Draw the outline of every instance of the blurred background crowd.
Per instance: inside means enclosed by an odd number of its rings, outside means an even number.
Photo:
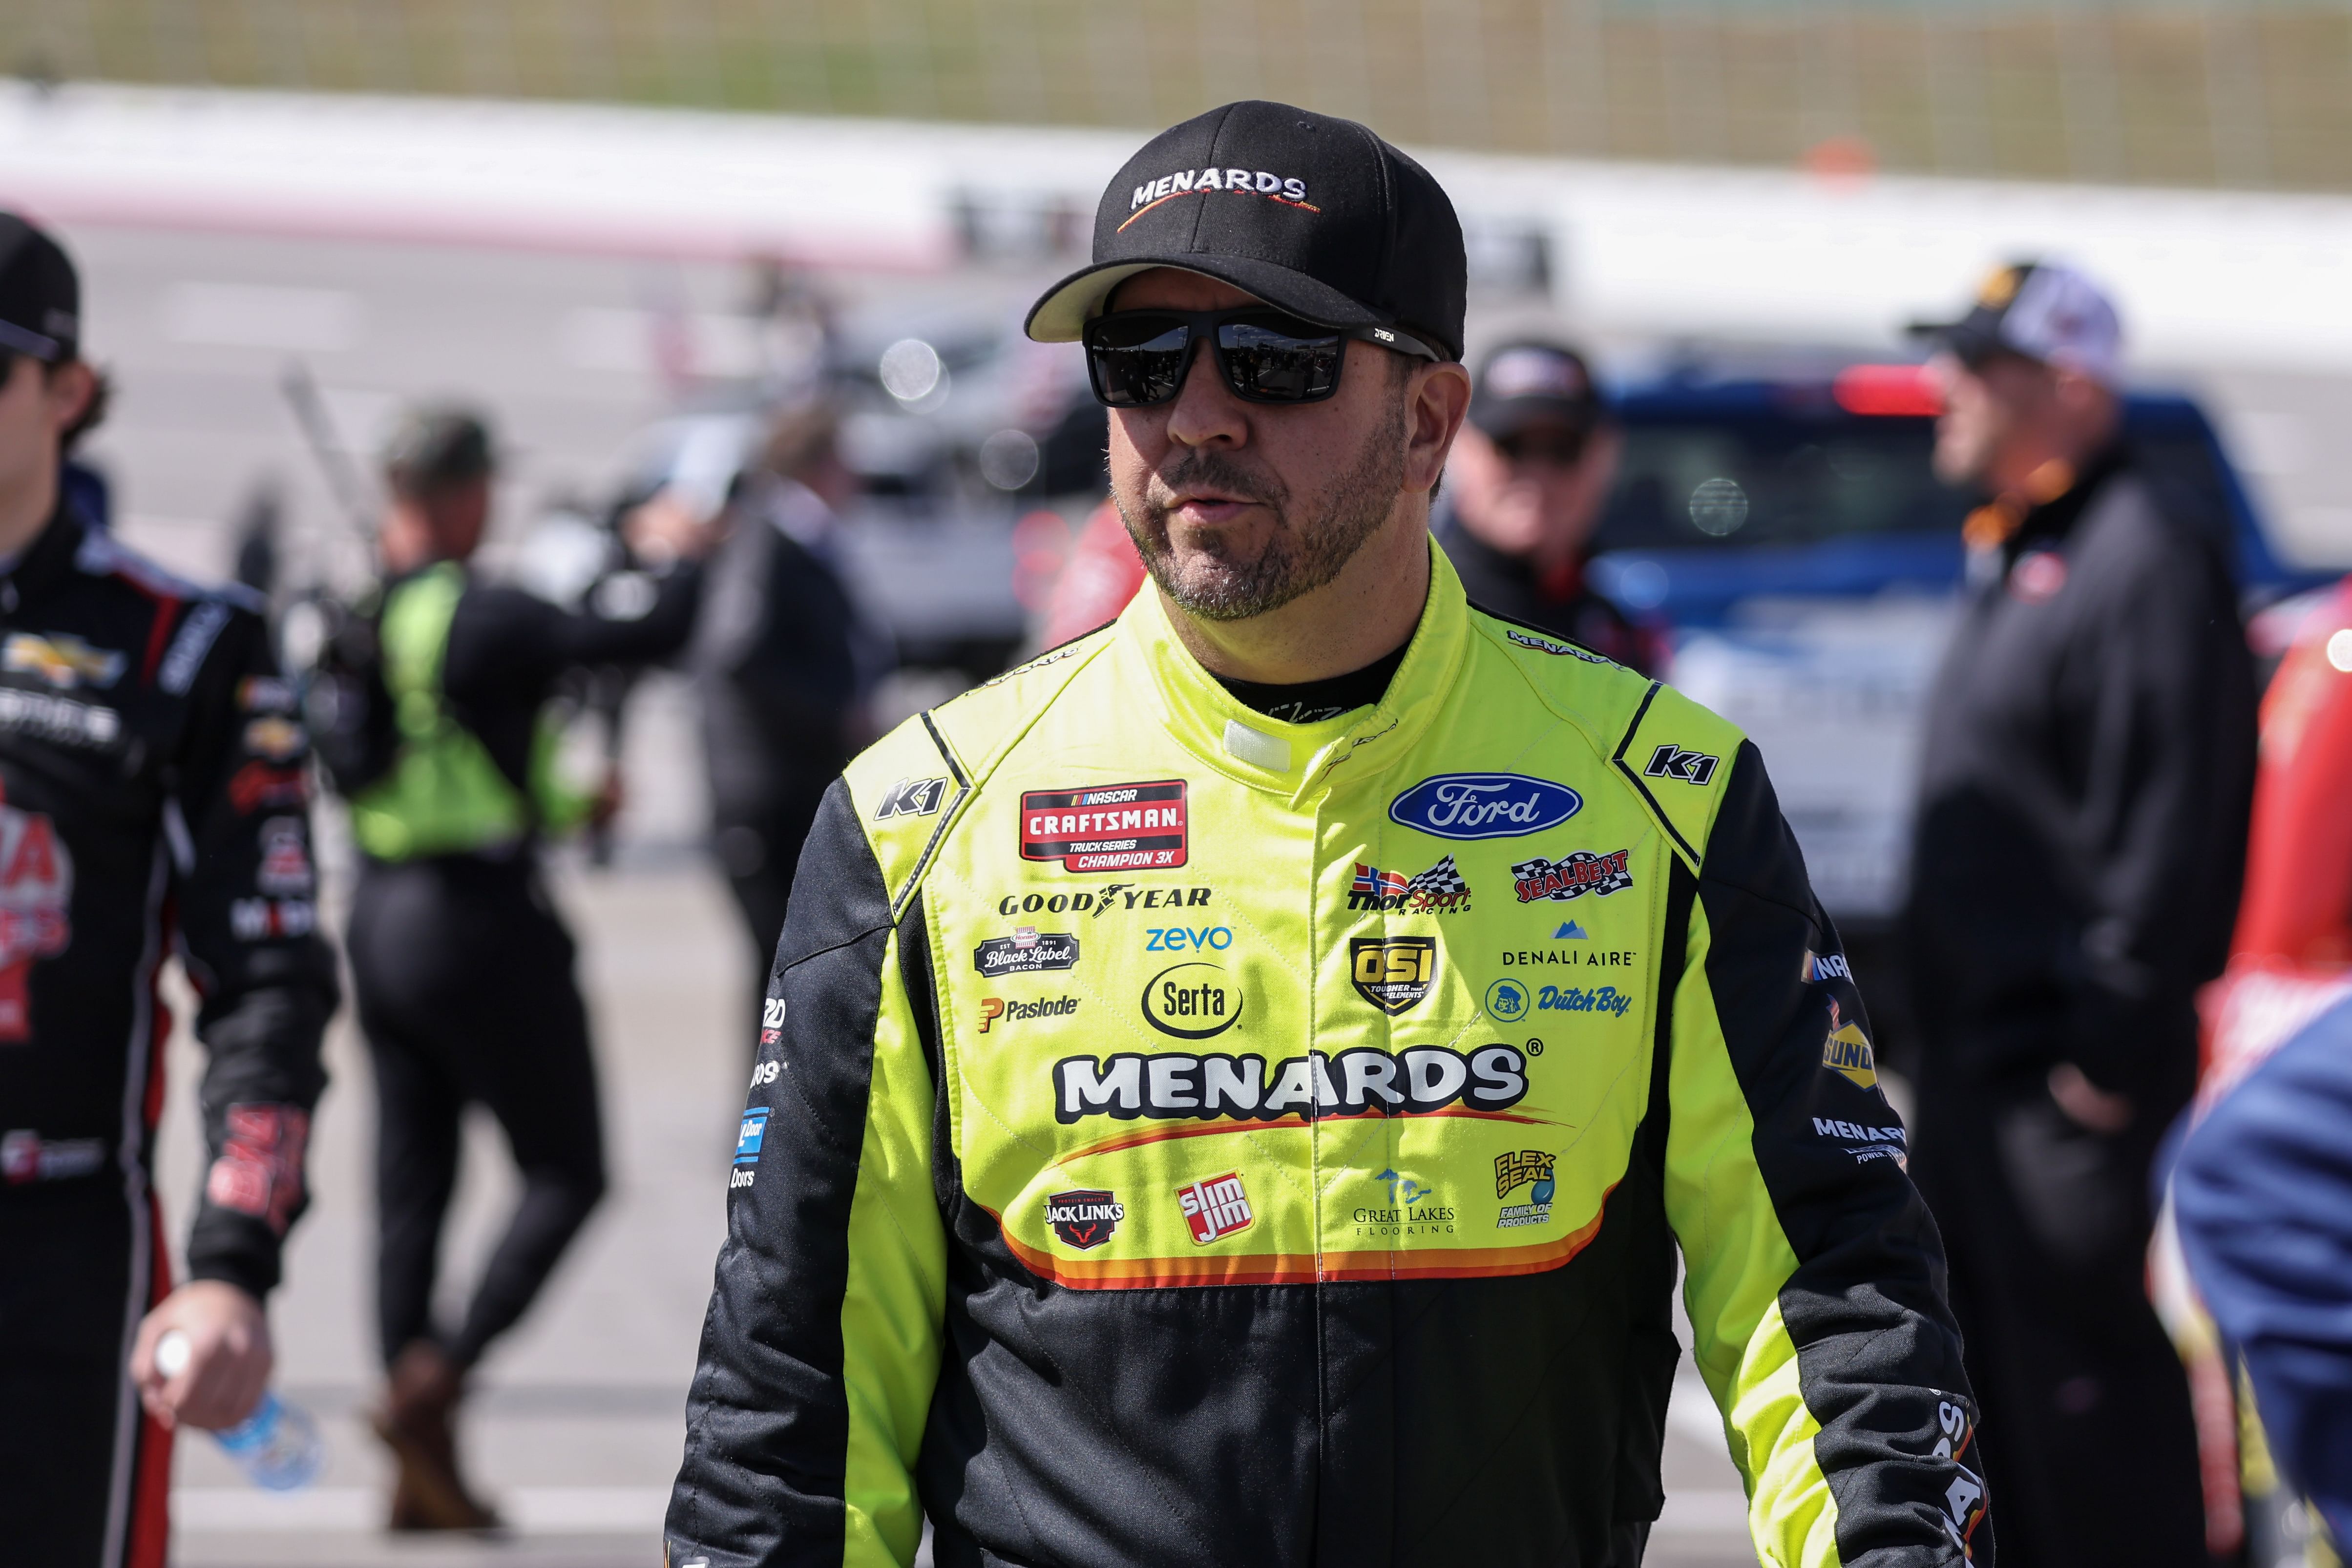
[[[646,1561],[674,1471],[730,1138],[791,868],[818,794],[863,742],[919,710],[1116,614],[1143,580],[1106,502],[1103,413],[1076,347],[1028,341],[1021,308],[1081,261],[1102,181],[1150,130],[1239,97],[1278,98],[1363,120],[1424,158],[1461,209],[1478,399],[1435,524],[1475,599],[1672,681],[1744,727],[1760,747],[1875,1020],[1880,1080],[1911,1122],[1956,1023],[2019,945],[2143,1010],[2080,1026],[2138,1030],[2178,1058],[2178,1083],[2095,1070],[2048,1085],[2068,1136],[2103,1138],[2114,1181],[2082,1180],[2078,1137],[2018,1154],[2011,1106],[1979,1107],[1987,1159],[2043,1207],[2053,1254],[2004,1249],[2042,1213],[1982,1214],[1978,1268],[2032,1280],[2052,1255],[2103,1253],[2091,1289],[2152,1297],[2194,1487],[2170,1499],[2215,1561],[2328,1559],[2305,1474],[2283,1479],[2238,1353],[2262,1332],[2305,1350],[2342,1341],[2321,1220],[2284,1218],[2285,1197],[2204,1177],[2142,1266],[2173,1114],[2205,1075],[2195,1117],[2340,999],[2352,957],[2352,818],[2331,797],[2333,679],[2352,669],[2336,579],[2352,562],[2352,10],[2338,0],[17,0],[0,14],[0,204],[48,226],[81,269],[84,354],[107,373],[111,405],[69,475],[85,513],[172,570],[264,595],[289,669],[331,695],[384,575],[478,538],[476,580],[519,590],[480,635],[531,679],[499,697],[528,750],[550,711],[547,769],[574,830],[546,858],[585,1006],[559,1052],[490,1092],[386,1067],[387,1041],[435,1035],[385,999],[435,994],[403,969],[404,930],[525,949],[541,909],[456,910],[380,885],[352,910],[366,811],[326,796],[317,812],[323,922],[348,951],[374,1056],[347,1008],[329,1036],[331,1084],[311,1135],[313,1203],[276,1295],[280,1382],[329,1437],[319,1484],[283,1498],[183,1443],[177,1560],[192,1563],[392,1562],[378,1343],[449,1322],[465,1361],[515,1321],[495,1297],[530,1216],[551,1284],[481,1362],[465,1426],[469,1476],[511,1531],[429,1561]],[[2034,923],[2074,883],[1919,814],[1940,781],[1990,765],[1954,739],[2000,727],[1951,687],[1954,628],[1984,642],[1988,682],[2060,683],[2028,653],[1994,655],[1985,595],[2037,605],[2064,587],[2033,546],[2121,441],[2136,472],[2181,499],[2227,620],[2171,718],[2019,751],[2082,778],[2147,773],[2165,745],[2221,759],[2158,825],[2059,813],[2052,848],[2147,885],[2117,899],[2180,932],[2157,976],[2101,970],[2100,930]],[[1654,1560],[1750,1562],[1722,1435],[1685,1368]],[[2233,1321],[2224,1239],[2304,1238],[2324,1323]],[[437,1198],[410,1216],[403,1301],[376,1287],[378,1123],[413,1133]],[[161,1165],[167,1212],[199,1179],[195,1046],[176,1042]],[[2070,433],[2033,462],[1955,457],[1955,419]],[[1919,974],[1915,865],[1968,858],[1966,887],[1930,912],[1944,969]],[[516,959],[506,1002],[536,1019],[567,955],[545,944]],[[2072,279],[2074,326],[2037,337],[2020,307],[2046,278]],[[309,710],[329,767],[366,774],[366,739]],[[2329,1448],[2309,1377],[2263,1396]],[[2050,384],[1982,402],[2004,357],[2052,370]],[[2052,1301],[1970,1308],[2029,1338]],[[2137,1391],[2046,1380],[2084,1412]],[[2248,912],[2229,943],[2252,810]]]

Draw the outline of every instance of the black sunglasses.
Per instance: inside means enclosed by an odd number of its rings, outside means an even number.
[[[1087,321],[1081,334],[1094,394],[1101,403],[1118,409],[1161,405],[1178,397],[1192,361],[1195,340],[1206,339],[1227,387],[1242,401],[1276,405],[1326,400],[1337,392],[1346,338],[1355,338],[1399,351],[1441,361],[1442,354],[1404,331],[1379,327],[1343,329],[1322,326],[1275,309],[1260,307],[1202,312],[1143,309],[1118,312]]]

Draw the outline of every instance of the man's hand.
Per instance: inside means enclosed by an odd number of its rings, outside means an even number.
[[[650,566],[660,568],[678,559],[697,559],[709,552],[719,535],[719,519],[702,517],[673,489],[666,488],[631,510],[623,520],[622,535],[632,553]]]
[[[249,1416],[261,1399],[274,1367],[274,1356],[267,1319],[260,1303],[239,1287],[220,1281],[194,1281],[181,1286],[147,1314],[140,1326],[130,1367],[146,1409],[167,1427],[182,1425],[216,1430],[233,1427]],[[156,1366],[156,1347],[166,1333],[175,1331],[185,1335],[190,1349],[186,1365],[167,1379]]]

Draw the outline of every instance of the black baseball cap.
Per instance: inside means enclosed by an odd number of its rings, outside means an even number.
[[[1074,341],[1120,281],[1155,267],[1178,267],[1224,281],[1308,321],[1337,328],[1399,327],[1453,357],[1462,352],[1467,267],[1461,226],[1449,198],[1427,171],[1360,124],[1274,102],[1249,99],[1223,106],[1160,133],[1130,159],[1105,192],[1096,217],[1091,264],[1048,289],[1026,319],[1027,336],[1041,341]]]
[[[2025,260],[2007,264],[1988,276],[1968,310],[1954,320],[1911,322],[1907,331],[1952,352],[1965,363],[1974,367],[2002,352],[2078,371],[2109,387],[2118,382],[2122,339],[2119,315],[2105,291],[2081,270],[2057,262]]]
[[[384,449],[383,466],[387,481],[397,494],[413,497],[425,496],[489,476],[496,466],[488,423],[473,411],[455,405],[427,404],[411,409],[403,418]]]
[[[1488,354],[1475,376],[1468,419],[1491,439],[1507,439],[1539,423],[1564,426],[1580,435],[1588,434],[1606,418],[1607,409],[1582,355],[1559,344],[1542,341],[1519,341],[1500,346]]]
[[[0,211],[0,350],[27,354],[48,363],[61,362],[77,357],[79,334],[79,279],[71,261],[54,238],[16,214]]]

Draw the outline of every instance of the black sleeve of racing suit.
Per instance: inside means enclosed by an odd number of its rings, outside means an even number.
[[[2078,850],[2088,883],[2080,951],[2066,967],[2071,998],[2059,1049],[2101,1086],[2168,1111],[2185,1103],[2195,1083],[2192,992],[2223,967],[2242,876],[2256,750],[2255,685],[2252,662],[2226,574],[2184,525],[2152,514],[2100,566],[2095,630],[2065,681],[2084,683],[2074,706],[2086,731],[2078,745],[2085,768]],[[2155,508],[2145,491],[2116,499]]]
[[[1904,1169],[1902,1128],[1876,1082],[1866,1018],[1834,928],[1816,899],[1756,747],[1742,740],[1704,851],[1691,924],[1715,1030],[1688,1015],[1675,1031],[1670,1165],[1681,1168],[1693,1233],[1683,1232],[1700,1367],[1720,1389],[1735,1446],[1745,1444],[1751,1466],[1788,1446],[1803,1426],[1777,1393],[1793,1352],[1796,1391],[1814,1424],[1810,1455],[1835,1503],[1837,1561],[1876,1567],[1990,1560],[1980,1467],[1971,1448],[1976,1418],[1936,1224]],[[1799,1472],[1776,1464],[1780,1517],[1795,1526],[1811,1514]],[[1753,1165],[1700,1124],[1744,1104]],[[1776,1228],[1792,1256],[1776,1270],[1752,1261],[1771,1250]],[[1709,1091],[1721,1061],[1738,1089]],[[1743,1197],[1748,1182],[1760,1183],[1759,1202]]]
[[[194,1028],[209,1056],[199,1095],[209,1164],[187,1250],[190,1278],[227,1281],[261,1298],[278,1281],[282,1238],[308,1203],[303,1165],[311,1113],[325,1082],[320,1038],[339,1000],[334,958],[316,927],[316,891],[307,813],[306,744],[257,615],[205,600],[186,611],[175,640],[201,660],[188,686],[186,728],[171,774],[175,904],[183,963],[201,1001]],[[207,619],[218,628],[208,651],[201,645]]]
[[[563,670],[584,665],[650,664],[677,652],[690,633],[700,600],[703,573],[698,564],[682,561],[655,578],[655,601],[639,615],[607,615],[594,607],[572,612],[515,587],[493,584],[470,584],[453,622],[444,672],[446,686],[455,696],[495,679],[529,686],[541,693]]]

